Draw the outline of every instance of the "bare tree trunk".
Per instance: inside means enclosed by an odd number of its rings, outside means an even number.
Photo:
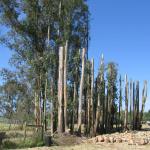
[[[61,133],[64,131],[63,126],[63,47],[60,47],[59,50],[59,71],[58,86],[58,132]]]
[[[83,48],[82,53],[82,69],[81,73],[80,88],[79,100],[78,113],[78,132],[81,133],[82,119],[82,96],[83,92],[84,80],[84,75],[85,61],[85,50],[86,52],[85,48]]]
[[[144,87],[142,93],[142,105],[140,117],[140,121],[142,121],[143,117],[144,109],[145,109],[145,105],[147,97],[147,81],[144,81]]]
[[[132,91],[132,79],[130,82],[130,129],[132,129],[132,105],[133,107],[132,100],[133,102],[132,98],[133,100]]]
[[[50,123],[51,135],[53,135],[54,129],[54,84],[52,79],[51,78],[50,87],[50,92],[51,98],[50,102],[51,106],[50,104],[51,107],[50,116]]]
[[[90,117],[91,115],[90,119],[91,121],[90,126],[91,130],[90,128],[91,136],[93,134],[93,130],[94,126],[93,127],[94,123],[94,118],[93,105],[93,100],[94,102],[93,97],[93,95],[94,91],[93,93],[94,87],[94,59],[92,59],[91,62],[91,95],[90,108]]]
[[[51,135],[53,135],[54,127],[53,128],[54,124],[54,119],[53,121],[54,116],[53,112],[54,108],[53,109],[54,105],[53,107],[53,102],[51,102],[51,109],[50,122]]]
[[[48,26],[48,31],[47,36],[48,40],[47,38],[48,42],[48,46],[49,46],[50,38],[50,26]]]
[[[74,131],[75,115],[75,110],[76,98],[77,94],[76,87],[76,83],[74,81],[74,87],[73,100],[73,104],[72,117],[71,129],[71,133],[75,132]]]
[[[125,114],[124,127],[126,131],[128,128],[128,84],[127,75],[125,75]]]
[[[103,93],[104,91],[103,95],[104,93],[103,97],[102,102],[103,100],[103,109],[102,107],[103,111],[102,121],[103,133],[104,133],[105,128],[105,124],[106,110],[105,111],[106,106],[105,108],[106,103],[105,100],[106,102],[105,93],[105,80],[102,82],[104,82],[104,86],[103,84],[104,88],[103,86],[104,90]]]
[[[59,17],[59,21],[61,18],[61,14],[62,4],[61,0],[60,1],[59,6],[59,11],[58,13]],[[59,36],[60,39],[60,26],[57,31],[57,35]]]
[[[105,97],[105,103],[106,101],[105,105],[105,109],[106,113],[105,118],[105,130],[107,133],[108,129],[108,88],[106,92],[107,92],[107,93]]]
[[[119,78],[120,85],[120,89],[119,93],[120,91],[119,100],[119,121],[120,123],[118,124],[121,124],[121,129],[122,127],[122,83],[121,74],[120,76],[120,80]]]
[[[44,96],[43,96],[43,92],[41,87],[42,87],[42,73],[40,72],[40,75],[38,80],[38,98],[39,98],[39,111],[40,111],[40,115],[39,115],[40,117],[39,118],[40,118],[40,125],[43,125],[43,113],[44,111],[43,111],[44,109],[43,108],[45,108],[43,107]],[[43,132],[43,131],[42,131]],[[42,134],[43,134],[43,133]]]
[[[90,84],[90,76],[88,73],[88,80],[87,78],[88,82],[88,88],[87,92],[88,98],[87,97],[88,103],[87,108],[88,106],[87,110],[88,124],[88,128],[87,126],[88,132],[89,133],[91,125],[91,96],[89,84]]]
[[[87,86],[86,89],[85,87],[83,91],[84,95],[83,93],[84,97],[84,109],[83,107],[84,113],[84,133],[86,136],[88,129],[88,118],[87,107],[88,109],[87,105],[88,107],[87,99],[89,99],[89,93],[87,89]],[[82,119],[83,119],[83,118],[82,117]]]
[[[40,107],[39,100],[39,96],[35,90],[35,97],[34,95],[35,101],[35,121],[36,125],[40,125]]]
[[[67,121],[67,100],[68,102],[67,93],[67,60],[68,46],[68,41],[66,41],[65,49],[64,56],[64,120],[65,126],[65,130],[66,132],[68,128]]]
[[[46,72],[46,75],[45,79],[46,77],[45,82],[45,92],[43,101],[44,105],[44,130],[45,132],[47,128],[46,115],[46,106],[47,92],[47,74]]]
[[[139,130],[140,126],[139,118],[140,120],[139,111],[139,81],[137,81],[136,86],[136,108],[137,106],[136,111],[136,129]]]
[[[94,127],[94,136],[96,136],[97,131],[100,119],[100,94],[98,93],[97,106],[96,113],[96,117]]]
[[[102,107],[101,112],[101,122],[100,120],[101,124],[101,130],[103,134],[104,129],[105,115],[105,86],[104,73],[104,69],[105,71],[104,66],[104,56],[102,53],[101,57],[100,70],[100,88],[99,86],[100,90],[101,95],[100,93],[101,99],[100,97],[101,101],[101,109]]]
[[[135,130],[135,82],[133,82],[133,130]]]

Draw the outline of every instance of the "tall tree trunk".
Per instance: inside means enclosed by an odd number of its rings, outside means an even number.
[[[88,107],[87,99],[89,99],[88,93],[89,95],[87,88],[88,87],[84,88],[83,92],[84,94],[84,109],[83,107],[84,111],[84,133],[86,136],[88,129],[88,117],[87,108],[88,108],[87,105]]]
[[[143,117],[144,109],[145,109],[145,105],[147,97],[147,81],[144,81],[144,87],[142,93],[142,105],[140,117],[140,121],[142,121]]]
[[[35,97],[34,95],[35,101],[35,121],[36,125],[40,125],[40,110],[39,97],[38,93],[35,91]]]
[[[65,49],[63,50],[65,50],[64,55],[64,120],[65,126],[65,130],[66,132],[68,128],[67,121],[67,100],[68,102],[67,93],[67,60],[68,46],[68,41],[66,41]]]
[[[114,92],[114,90],[112,85],[109,85],[108,89],[107,93],[108,91],[108,123],[107,121],[108,125],[108,127],[107,125],[109,132],[113,129],[113,122],[114,112],[111,111],[115,108],[113,108],[114,94],[113,90]],[[111,65],[108,69],[109,73],[109,74],[112,78],[112,67]]]
[[[41,72],[38,80],[38,92],[39,106],[39,116],[40,120],[39,118],[40,121],[40,125],[43,125],[43,115],[42,117],[43,113],[42,111],[43,109],[43,105],[42,101],[43,103],[42,99],[43,101],[42,88],[42,77]]]
[[[103,134],[104,129],[105,115],[105,86],[104,73],[104,69],[105,71],[104,66],[104,56],[102,53],[101,57],[100,72],[100,88],[99,86],[100,90],[101,95],[100,93],[101,99],[100,97],[101,101],[101,109],[102,107],[101,112],[101,130]]]
[[[88,122],[87,121],[88,127],[87,126],[88,132],[89,133],[90,132],[91,122],[91,99],[90,86],[89,88],[90,82],[90,77],[89,73],[87,78],[89,79],[87,79],[88,83],[88,87],[87,91],[88,99],[87,97],[88,103],[87,108],[88,106],[87,110],[87,114],[88,120],[87,118]]]
[[[91,95],[90,108],[90,117],[91,115],[90,120],[91,120],[90,123],[91,121],[90,126],[90,130],[91,134],[90,135],[94,134],[93,133],[93,131],[94,125],[93,127],[94,123],[94,114],[93,110],[94,112],[93,108],[93,104],[94,100],[93,97],[94,93],[93,95],[94,91],[93,93],[94,89],[94,59],[92,59],[91,62]]]
[[[58,16],[59,14],[59,22],[61,19],[61,14],[62,4],[61,0],[60,0],[59,7]],[[60,33],[60,25],[57,31],[57,34],[61,40]]]
[[[140,120],[139,111],[139,81],[137,81],[136,86],[136,108],[137,106],[136,111],[136,129],[139,130],[140,126],[139,118]]]
[[[132,79],[130,82],[130,129],[132,129],[132,119],[133,121],[132,117],[133,119],[132,114],[132,109],[133,103],[132,105],[133,101],[132,98],[133,100],[132,91],[133,93],[132,88]]]
[[[118,124],[121,124],[121,129],[122,127],[122,79],[120,74],[120,80],[119,78],[120,85],[120,89],[119,94],[120,92],[119,99],[119,121],[120,123]]]
[[[107,133],[108,129],[108,89],[106,89],[107,91],[106,90],[105,103],[106,101],[105,105],[105,109],[106,113],[105,118],[105,130]]]
[[[125,75],[125,114],[124,127],[126,131],[128,128],[128,84],[127,75]]]
[[[48,42],[47,43],[49,47],[50,37],[50,24],[48,27],[47,37],[48,39],[47,38]]]
[[[135,82],[133,82],[133,130],[135,130]]]
[[[60,47],[59,50],[59,71],[58,86],[58,132],[61,133],[64,131],[63,126],[64,125],[63,122],[64,118],[63,120],[63,47]]]
[[[51,94],[51,108],[50,119],[50,123],[51,135],[53,135],[54,127],[54,104],[53,106],[54,102],[54,85],[52,79],[51,82],[51,86],[50,84],[51,88],[50,86],[51,92],[50,90]]]
[[[101,113],[100,108],[100,94],[98,93],[97,106],[96,113],[96,117],[94,127],[94,135],[95,137],[99,126],[100,116],[100,111]]]
[[[84,75],[85,61],[85,50],[86,52],[85,48],[83,48],[82,53],[82,69],[81,73],[80,88],[79,98],[78,113],[78,132],[81,133],[82,119],[82,97],[83,93],[84,79]]]
[[[73,108],[72,112],[72,116],[71,129],[71,133],[75,132],[74,131],[75,115],[75,107],[77,94],[76,87],[76,83],[74,81],[74,86],[73,99],[73,106],[72,110]]]
[[[102,122],[103,128],[103,133],[105,133],[105,121],[106,113],[106,109],[104,108],[106,108],[105,104],[106,106],[106,102],[105,89],[105,80],[102,82],[104,82],[104,86],[103,84],[104,88],[103,86],[104,90],[103,93],[104,91],[103,100],[103,109],[102,107],[103,111],[103,118]]]
[[[45,81],[45,92],[43,101],[44,105],[43,104],[44,108],[43,111],[44,109],[44,130],[45,132],[47,128],[46,115],[46,106],[47,92],[47,81],[48,83],[47,78],[47,74],[46,72]]]

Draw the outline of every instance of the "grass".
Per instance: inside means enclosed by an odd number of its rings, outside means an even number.
[[[42,140],[36,140],[33,138],[29,138],[24,141],[25,140],[17,140],[19,139],[15,140],[10,139],[12,140],[4,140],[2,146],[3,149],[13,149],[24,148],[28,148],[37,147],[44,146],[44,144]]]
[[[38,133],[33,131],[35,130],[32,128],[27,128],[26,139],[24,139],[24,131],[22,125],[19,125],[13,124],[12,123],[11,128],[9,124],[0,123],[0,132],[6,132],[6,136],[3,140],[2,145],[0,145],[0,149],[9,149],[26,148],[43,146],[44,144],[41,138],[41,135],[40,130]]]
[[[23,128],[23,126],[21,125],[13,124],[9,125],[11,124],[1,123],[0,124],[0,131],[4,131],[15,130],[22,130]]]
[[[56,135],[54,139],[54,145],[50,147],[44,147],[44,143],[41,139],[41,135],[40,130],[38,133],[33,130],[33,128],[28,128],[27,131],[27,135],[25,141],[24,138],[24,130],[17,125],[12,125],[9,131],[9,125],[7,124],[0,124],[0,132],[5,131],[6,133],[6,137],[3,141],[2,146],[0,146],[0,150],[3,149],[20,149],[24,148],[25,149],[29,148],[33,148],[33,150],[38,150],[36,149],[43,150],[95,150],[99,149],[103,150],[122,149],[122,150],[135,149],[141,149],[148,150],[150,149],[150,145],[147,145],[143,147],[136,147],[130,146],[126,144],[122,143],[123,144],[101,144],[99,145],[87,143],[81,143],[82,139],[80,137],[72,136],[58,136]]]

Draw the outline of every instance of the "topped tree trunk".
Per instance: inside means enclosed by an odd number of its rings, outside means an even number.
[[[140,118],[139,114],[140,116],[139,111],[139,81],[137,81],[136,86],[136,129],[139,130],[140,128],[140,123],[139,120],[140,122]]]
[[[128,128],[128,84],[127,75],[125,75],[125,114],[124,127],[126,131]]]
[[[144,87],[142,93],[142,105],[140,117],[140,121],[142,121],[143,117],[144,109],[145,109],[145,105],[147,97],[147,81],[144,81]]]
[[[59,133],[62,133],[64,131],[63,124],[64,126],[63,113],[63,47],[60,47],[59,50],[59,70],[58,85],[58,129],[57,129]]]
[[[86,50],[87,49],[83,48],[82,53],[82,69],[81,73],[80,88],[79,98],[78,113],[78,132],[81,133],[82,119],[82,99],[83,93],[84,81],[84,77],[85,63],[85,54]]]
[[[67,121],[67,100],[68,102],[67,97],[67,59],[68,45],[68,41],[66,41],[66,44],[64,50],[65,50],[64,55],[64,120],[65,126],[65,130],[66,132],[68,128]]]
[[[121,129],[123,126],[123,125],[122,121],[123,123],[122,118],[123,120],[122,115],[122,79],[120,74],[119,85],[120,83],[119,87],[120,85],[119,89],[120,87],[119,92],[119,119],[120,123],[118,124],[121,124]]]
[[[91,96],[90,107],[90,111],[91,115],[90,113],[91,117],[90,120],[91,118],[91,126],[90,124],[91,131],[90,129],[91,135],[93,134],[93,130],[94,126],[93,127],[94,122],[94,118],[93,107],[93,103],[94,97],[93,99],[94,95],[93,97],[94,93],[93,95],[94,91],[93,93],[94,87],[94,59],[92,59],[91,62]]]
[[[132,105],[133,102],[133,100],[132,91],[133,93],[132,88],[132,79],[130,82],[130,129],[132,129],[132,117],[133,119],[132,114],[132,109],[133,103]]]

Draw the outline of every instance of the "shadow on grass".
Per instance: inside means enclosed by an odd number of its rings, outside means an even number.
[[[24,148],[28,148],[39,147],[44,146],[44,145],[43,141],[30,140],[22,141],[18,142],[20,143],[16,143],[12,141],[8,140],[4,140],[2,144],[2,148],[5,149],[15,149]]]

